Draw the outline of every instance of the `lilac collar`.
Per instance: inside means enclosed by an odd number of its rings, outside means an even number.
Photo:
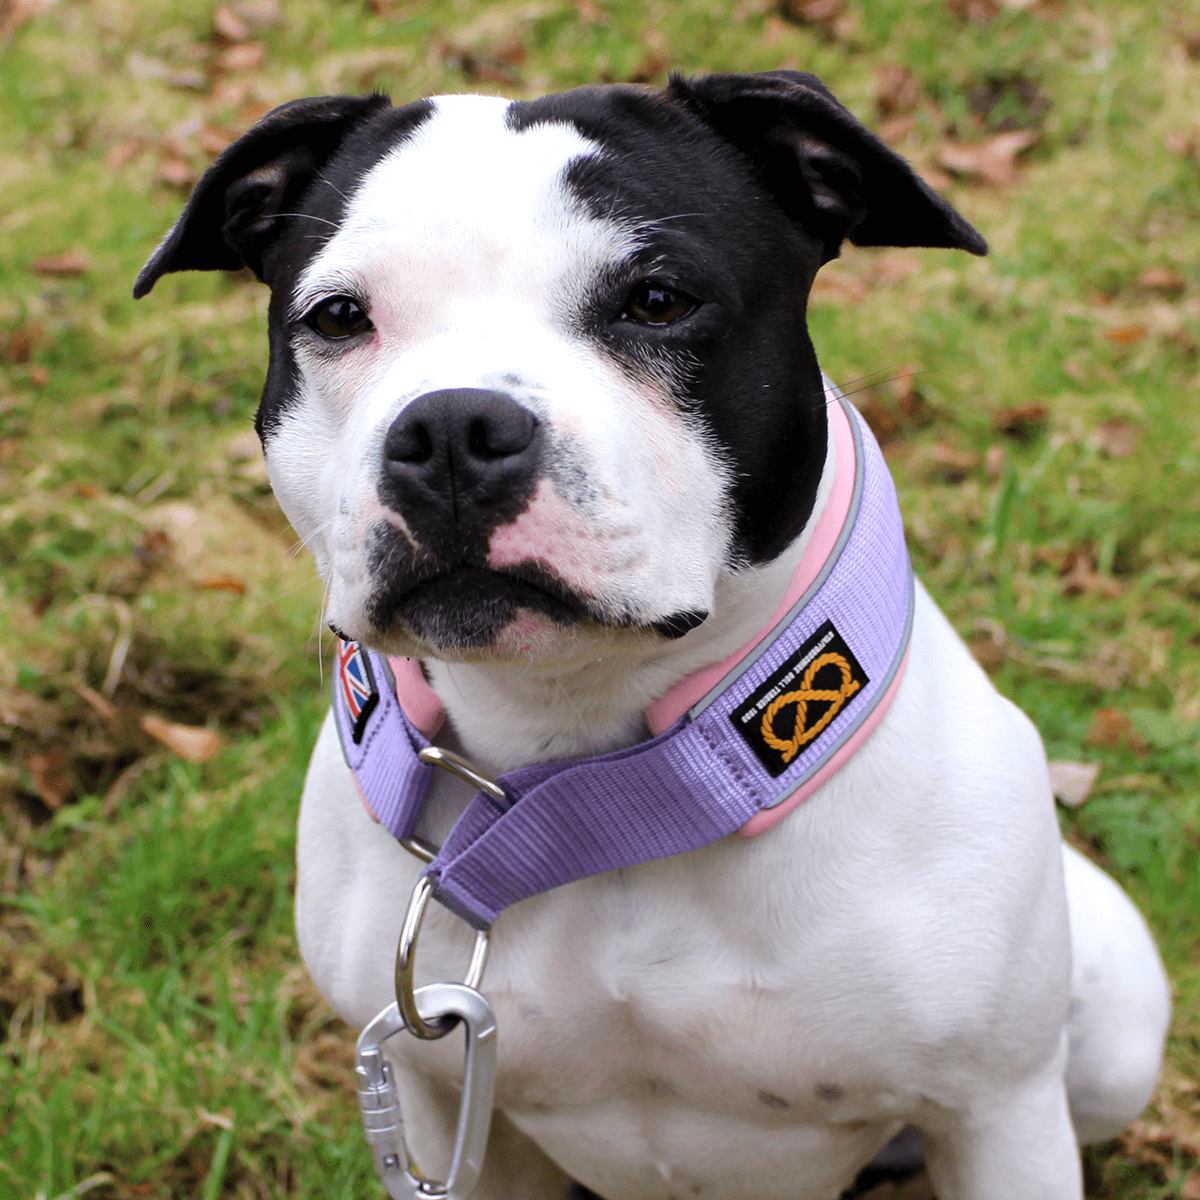
[[[694,850],[737,831],[752,837],[775,824],[844,765],[881,719],[898,687],[906,663],[913,608],[913,583],[895,491],[877,444],[858,412],[826,384],[838,465],[832,493],[780,610],[767,628],[729,658],[689,676],[645,712],[652,740],[607,755],[529,765],[500,777],[505,803],[479,792],[425,872],[436,884],[436,898],[477,928],[488,928],[503,909],[522,899],[589,875]],[[370,813],[398,839],[412,836],[434,769],[417,759],[444,716],[415,659],[387,659],[354,642],[340,644],[333,703],[344,753]]]

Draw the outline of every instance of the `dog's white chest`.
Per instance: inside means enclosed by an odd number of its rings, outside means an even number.
[[[700,853],[647,871],[620,872],[526,904],[494,929],[496,951],[484,985],[500,1028],[497,1106],[569,1172],[612,1196],[739,1196],[740,1180],[755,1179],[755,1197],[827,1196],[840,1177],[894,1132],[914,1098],[898,1089],[899,1065],[879,1028],[885,984],[862,984],[829,963],[821,945],[838,936],[820,916],[807,934],[789,914],[772,914],[770,897],[750,898],[717,854]],[[427,973],[453,972],[466,945],[460,930],[441,922],[423,950]],[[398,1048],[410,1063],[432,1059],[453,1079],[458,1051],[456,1038],[442,1051],[407,1043]],[[796,1160],[822,1163],[820,1177],[802,1185],[793,1172]],[[793,935],[785,955],[769,947],[781,920]],[[781,903],[792,904],[790,888],[780,891]]]

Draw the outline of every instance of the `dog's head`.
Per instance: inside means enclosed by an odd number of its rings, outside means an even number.
[[[859,245],[938,246],[986,252],[981,236],[807,74],[784,72],[673,81],[663,92],[624,86],[580,89],[530,102],[446,96],[394,109],[384,96],[303,99],[275,110],[219,157],[136,282],[140,297],[167,271],[248,267],[270,287],[270,366],[257,422],[277,498],[314,555],[328,588],[327,618],[346,635],[394,653],[476,658],[562,657],[622,640],[661,645],[706,620],[720,576],[773,559],[797,537],[811,513],[827,449],[821,377],[804,321],[812,278],[846,238]]]

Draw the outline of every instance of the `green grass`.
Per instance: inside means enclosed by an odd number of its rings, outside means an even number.
[[[160,178],[161,160],[198,172],[207,160],[196,131],[243,129],[264,106],[320,91],[386,88],[399,102],[435,91],[477,90],[522,96],[596,80],[665,80],[666,71],[810,69],[942,186],[993,245],[986,261],[940,252],[851,250],[823,273],[810,316],[823,366],[851,389],[884,433],[918,571],[998,683],[1037,722],[1052,757],[1101,762],[1096,794],[1062,819],[1068,836],[1121,879],[1152,923],[1175,986],[1176,1012],[1163,1086],[1139,1136],[1089,1153],[1090,1194],[1110,1200],[1181,1196],[1200,1129],[1200,528],[1200,68],[1185,47],[1200,28],[1197,0],[998,3],[992,20],[971,22],[940,0],[849,0],[833,24],[803,28],[781,21],[772,0],[700,0],[686,4],[449,2],[368,6],[287,0],[285,18],[255,35],[267,52],[258,71],[215,75],[210,6],[155,0],[61,0],[7,33],[0,64],[0,690],[0,1197],[195,1198],[379,1195],[356,1121],[348,1031],[330,1015],[300,968],[291,927],[293,829],[300,779],[324,701],[318,658],[319,591],[243,442],[265,369],[265,294],[243,276],[168,276],[140,307],[128,295],[135,272],[178,212],[186,191]],[[1039,132],[1010,187],[937,177],[944,144],[980,142],[1014,123]],[[223,751],[199,766],[174,758],[140,730],[144,714],[220,731]],[[880,66],[910,70],[919,96],[902,125],[877,106]],[[1036,402],[1046,411],[1012,436],[997,429],[998,411]],[[34,273],[38,258],[81,252],[87,270],[67,277]],[[1148,267],[1175,273],[1165,291],[1138,284]],[[1100,436],[1106,422],[1131,441],[1126,454]],[[885,380],[916,368],[914,395]],[[1145,334],[1121,343],[1106,334],[1137,325]]]

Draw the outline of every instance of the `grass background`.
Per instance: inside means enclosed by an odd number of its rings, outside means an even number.
[[[1034,717],[1052,757],[1101,765],[1091,798],[1063,816],[1067,836],[1122,880],[1153,925],[1175,986],[1176,1014],[1163,1081],[1151,1112],[1124,1138],[1086,1156],[1092,1196],[1200,1198],[1200,416],[1200,6],[1189,0],[792,0],[697,0],[378,3],[245,0],[217,18],[211,5],[154,0],[0,0],[0,1009],[0,1196],[54,1198],[380,1196],[359,1131],[351,1081],[351,1035],[324,1007],[299,966],[291,925],[293,826],[303,768],[323,710],[318,587],[270,497],[249,425],[265,370],[265,293],[244,276],[170,276],[137,308],[129,285],[211,155],[271,105],[304,94],[385,88],[398,102],[447,89],[525,96],[599,79],[662,82],[669,71],[812,69],[958,204],[994,247],[986,261],[943,252],[850,250],[821,274],[810,318],[824,367],[853,391],[887,445],[918,570],[1002,689]],[[219,753],[191,762],[146,733],[145,717],[219,735]]]

